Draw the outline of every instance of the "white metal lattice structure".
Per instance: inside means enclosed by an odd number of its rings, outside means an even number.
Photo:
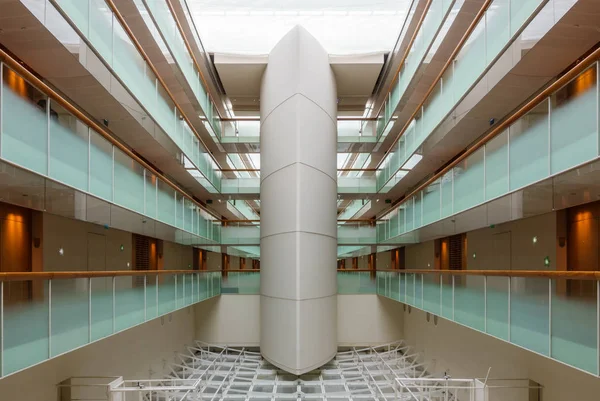
[[[334,359],[322,367],[300,376],[296,376],[279,369],[262,358],[258,349],[220,346],[197,342],[183,353],[177,355],[178,361],[169,366],[170,374],[163,379],[151,380],[124,380],[120,377],[93,377],[71,378],[60,383],[59,390],[66,390],[60,396],[60,400],[157,401],[278,401],[291,400],[352,401],[471,401],[524,400],[538,400],[543,388],[527,379],[467,379],[444,377],[432,377],[424,363],[420,362],[423,356],[401,341],[373,347],[347,347],[339,350]]]
[[[216,400],[265,401],[289,400],[354,401],[414,399],[400,391],[401,382],[396,379],[428,377],[426,366],[418,360],[420,355],[402,342],[398,342],[374,347],[340,349],[334,359],[321,368],[300,376],[291,375],[264,360],[256,349],[224,347],[197,342],[195,346],[188,347],[187,352],[178,355],[179,362],[171,365],[169,378],[157,380],[146,380],[124,381],[117,387],[110,389],[110,400],[178,401]]]

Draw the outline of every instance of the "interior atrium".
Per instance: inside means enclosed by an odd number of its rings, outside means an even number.
[[[265,401],[298,400],[343,401],[598,401],[600,391],[600,0],[0,0],[0,401]]]

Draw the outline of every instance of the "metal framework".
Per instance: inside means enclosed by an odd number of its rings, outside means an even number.
[[[169,377],[157,380],[125,380],[109,389],[109,400],[184,401],[209,400],[271,401],[282,400],[330,400],[334,401],[371,400],[399,400],[401,395],[399,379],[429,377],[425,364],[420,361],[420,354],[400,341],[384,345],[360,348],[354,347],[340,349],[335,358],[323,367],[301,376],[294,376],[277,368],[263,359],[258,349],[238,348],[211,345],[200,342],[187,348],[187,352],[178,354],[179,361],[171,365]]]
[[[91,377],[71,378],[58,385],[61,400],[156,401],[268,401],[295,400],[346,401],[485,401],[501,399],[538,399],[541,387],[527,379],[455,379],[445,376],[441,378],[431,377],[420,353],[416,352],[402,341],[376,346],[359,348],[355,347],[340,348],[334,359],[324,366],[301,376],[296,376],[280,370],[262,358],[259,349],[211,345],[198,341],[192,346],[188,346],[185,352],[177,354],[177,361],[168,367],[169,373],[164,379],[146,380],[126,380],[108,376],[101,385],[102,378]],[[100,397],[99,389],[105,395]]]

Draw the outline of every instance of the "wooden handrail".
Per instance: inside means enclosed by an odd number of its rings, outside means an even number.
[[[340,223],[374,223],[377,221],[373,219],[363,218],[365,219],[338,219],[337,222]],[[259,223],[262,221],[259,219],[233,219],[229,220],[222,220],[223,223]]]
[[[189,53],[203,83],[204,83],[205,91],[208,95],[209,98],[212,103],[216,104],[212,96],[209,91],[209,87],[207,81],[204,76],[202,72],[199,64],[196,58],[192,48],[186,36],[182,26],[178,17],[170,0],[166,0],[167,5],[173,17],[179,32]],[[223,121],[223,117],[217,107],[217,113],[220,120]]]
[[[446,71],[452,64],[454,60],[476,27],[479,22],[484,16],[486,11],[492,0],[486,0],[480,9],[478,13],[463,35],[455,48],[449,57],[442,69],[433,82],[425,94],[422,100],[411,115],[393,142],[385,153],[381,160],[376,167],[380,168],[386,157],[391,151],[395,145],[406,131],[410,125],[413,119],[415,119],[428,99],[429,95],[434,91],[437,84],[443,76]]]
[[[379,272],[413,274],[419,274],[453,276],[482,276],[540,278],[577,280],[600,280],[600,271],[544,271],[526,270],[522,271],[508,270],[430,270],[410,269],[402,270],[378,269],[374,270],[368,269],[337,269],[338,272],[349,272],[353,273],[364,272]],[[136,271],[94,271],[52,272],[0,272],[0,281],[26,281],[60,279],[95,278],[108,277],[147,276],[183,274],[200,274],[230,272],[260,272],[260,268],[256,270],[250,269],[236,270],[158,270]]]
[[[62,106],[66,110],[87,125],[128,156],[140,164],[146,169],[166,183],[200,208],[214,217],[218,220],[222,219],[216,215],[188,194],[173,182],[114,138],[105,127],[97,123],[72,104],[61,95],[45,83],[16,60],[10,55],[2,49],[0,49],[0,60],[26,79],[32,85]]]
[[[110,8],[113,13],[118,20],[132,42],[144,60],[150,68],[177,109],[182,117],[187,123],[190,129],[204,147],[206,151],[214,162],[220,169],[220,165],[205,143],[196,129],[182,109],[172,93],[168,88],[165,81],[162,78],[139,42],[112,0],[104,0]]]
[[[245,269],[235,269],[219,270],[215,270],[219,272],[232,273],[236,273],[240,272],[245,273],[260,273],[260,269],[256,269],[249,268]]]
[[[378,270],[370,269],[355,269],[350,268],[346,269],[337,269],[337,272],[349,272],[353,273],[368,272],[375,272]]]
[[[220,270],[148,270],[144,271],[76,271],[70,272],[66,271],[56,272],[0,272],[0,282],[5,281],[28,281],[39,280],[62,279],[93,278],[110,277],[145,276],[170,275],[177,274],[192,274],[199,273],[201,274],[215,272],[220,272]]]
[[[256,122],[260,122],[260,117],[256,116],[238,116],[240,117],[228,118],[222,118],[222,121],[227,122],[245,121]],[[336,121],[376,121],[379,120],[375,117],[350,117],[338,116]]]
[[[440,171],[406,195],[404,199],[396,204],[388,210],[381,214],[382,217],[394,210],[407,201],[413,196],[441,177],[454,167],[498,135],[506,130],[510,125],[533,109],[555,92],[578,75],[588,68],[600,58],[600,48],[598,48],[583,60],[537,95],[509,117],[504,120],[500,123],[486,135]]]
[[[374,168],[338,168],[337,171],[340,172],[375,172],[379,170],[375,168]],[[221,169],[222,172],[258,172],[262,171],[258,168],[236,168],[232,169]]]
[[[409,42],[403,55],[401,59],[396,72],[389,86],[385,96],[387,97],[392,90],[394,85],[399,78],[400,72],[406,60],[415,41],[421,27],[428,12],[430,7],[433,0],[428,0],[426,4]],[[380,106],[376,114],[376,119],[377,119],[385,105],[385,99]]]
[[[416,269],[377,269],[377,272],[387,272],[413,274],[441,275],[450,276],[487,276],[537,278],[535,277],[557,279],[568,279],[572,280],[576,279],[585,280],[600,280],[600,271],[547,271],[525,270],[521,271],[515,270],[432,270],[428,269],[424,270]]]

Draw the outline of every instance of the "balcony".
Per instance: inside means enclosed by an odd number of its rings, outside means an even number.
[[[221,272],[167,271],[124,271],[114,272],[0,273],[0,372],[2,377],[6,376],[140,324],[221,294]]]
[[[435,316],[452,321],[597,376],[600,374],[600,274],[596,272],[546,272],[532,271],[407,270],[403,271],[377,271],[377,294],[386,297],[427,312]]]

